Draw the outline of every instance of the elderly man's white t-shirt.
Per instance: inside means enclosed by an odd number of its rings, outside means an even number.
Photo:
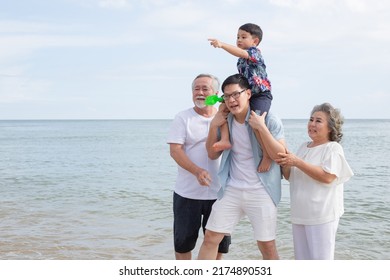
[[[200,185],[196,177],[186,170],[178,166],[178,172],[175,187],[175,192],[181,196],[192,199],[209,200],[216,199],[220,186],[217,174],[219,169],[220,159],[214,160],[209,159],[205,145],[208,134],[211,121],[213,117],[207,118],[197,114],[193,108],[191,108],[177,114],[172,122],[167,139],[167,143],[171,143],[182,144],[185,152],[191,161],[195,163],[198,166],[208,171],[212,179],[211,185],[209,187]]]

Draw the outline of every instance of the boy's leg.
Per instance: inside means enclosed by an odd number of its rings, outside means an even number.
[[[269,156],[265,148],[264,147],[263,141],[260,138],[260,143],[262,151],[263,151],[263,155],[261,160],[258,166],[257,171],[260,172],[266,172],[270,170],[272,164],[272,160]]]
[[[255,94],[251,96],[250,103],[251,109],[256,112],[256,114],[260,115],[266,112],[268,113],[270,109],[272,98],[272,96],[270,92],[269,93]],[[269,156],[260,138],[260,142],[261,148],[263,152],[263,156],[258,166],[257,171],[260,172],[265,172],[269,171],[272,163],[272,159]]]
[[[226,122],[223,126],[221,126],[221,140],[213,144],[213,146],[212,146],[216,152],[231,149],[231,144],[230,142],[228,125]]]
[[[221,137],[220,141],[216,142],[213,146],[214,150],[217,152],[225,150],[231,149],[230,137],[229,133],[229,129],[227,123],[222,126],[221,127]],[[219,110],[225,111],[223,110],[228,110],[225,104],[223,103],[219,106]]]

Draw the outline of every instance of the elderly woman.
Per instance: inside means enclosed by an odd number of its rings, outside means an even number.
[[[308,125],[308,134],[312,141],[303,143],[295,155],[287,151],[279,154],[280,158],[275,161],[282,166],[284,176],[290,183],[291,211],[295,259],[328,259],[334,259],[336,233],[340,218],[344,212],[343,199],[343,184],[352,177],[353,173],[344,156],[343,148],[339,143],[343,135],[341,130],[343,121],[340,111],[328,103],[324,103],[313,108]]]

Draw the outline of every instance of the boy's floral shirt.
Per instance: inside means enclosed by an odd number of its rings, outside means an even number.
[[[247,51],[249,55],[249,59],[240,58],[238,59],[237,66],[238,72],[243,75],[247,78],[251,86],[252,94],[259,93],[267,91],[271,91],[271,84],[267,76],[265,63],[263,58],[259,49],[255,47],[250,47]]]

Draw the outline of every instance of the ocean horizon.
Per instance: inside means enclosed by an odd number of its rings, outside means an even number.
[[[0,127],[0,206],[0,260],[33,260],[37,259],[76,260],[174,260],[172,233],[172,195],[177,169],[176,164],[170,156],[166,139],[171,119],[68,119],[46,120],[0,120]],[[390,260],[390,192],[387,187],[390,180],[390,119],[345,119],[342,144],[347,159],[355,174],[345,185],[345,213],[341,219],[336,242],[335,258],[342,260]],[[281,259],[293,260],[293,252],[291,228],[289,217],[289,192],[288,181],[282,180],[282,199],[278,209],[278,226],[276,242]],[[237,227],[233,234],[230,252],[224,257],[228,260],[261,258],[249,223],[245,218]],[[285,129],[285,136],[289,150],[294,152],[302,142],[308,140],[306,129],[307,119],[282,119]],[[195,258],[203,236],[201,232],[194,253]]]

